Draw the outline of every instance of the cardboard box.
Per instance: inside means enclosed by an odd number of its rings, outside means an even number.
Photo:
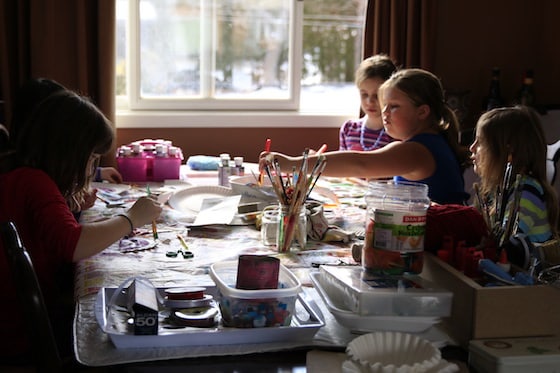
[[[451,316],[442,320],[451,337],[467,349],[470,339],[529,337],[560,335],[560,289],[546,285],[522,286],[484,287],[446,263],[431,254],[426,253],[422,276],[442,287],[454,292]]]

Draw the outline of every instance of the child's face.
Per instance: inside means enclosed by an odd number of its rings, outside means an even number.
[[[392,137],[401,140],[405,140],[424,130],[420,124],[422,106],[417,106],[410,100],[406,94],[397,88],[391,87],[386,87],[383,92],[382,112],[383,124],[387,133]]]
[[[474,142],[470,145],[469,150],[471,153],[470,159],[471,159],[473,166],[473,171],[480,176],[481,171],[481,160],[484,154],[485,148],[479,140],[479,136],[477,131]]]
[[[370,78],[365,80],[358,85],[360,96],[361,103],[361,107],[365,114],[367,114],[369,118],[373,118],[373,119],[381,117],[381,112],[379,103],[378,98],[378,90],[381,85],[384,81],[380,78]]]

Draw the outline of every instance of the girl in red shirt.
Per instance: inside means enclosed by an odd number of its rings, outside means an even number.
[[[98,253],[136,228],[149,223],[158,217],[163,207],[149,198],[140,198],[125,214],[100,222],[81,224],[75,220],[72,211],[81,206],[95,172],[99,157],[110,150],[114,135],[111,124],[98,108],[87,99],[66,89],[48,96],[34,111],[22,132],[15,150],[0,159],[3,172],[0,176],[0,221],[13,221],[32,260],[47,306],[50,311],[54,330],[58,330],[57,322],[60,318],[60,287],[57,280],[62,270],[70,264]],[[0,326],[4,340],[11,342],[0,350],[0,356],[4,359],[29,356],[29,343],[25,334],[25,325],[16,295],[11,272],[4,253],[0,258]],[[72,335],[69,322],[63,329],[67,336]],[[0,241],[0,250],[4,250]]]

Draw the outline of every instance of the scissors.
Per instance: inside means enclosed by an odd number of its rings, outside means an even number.
[[[182,255],[184,259],[189,259],[194,257],[194,254],[188,248],[188,246],[185,241],[182,235],[178,234],[177,237],[179,240],[181,244],[182,248],[176,251],[168,251],[166,254],[167,257],[177,257],[179,253],[180,254]]]
[[[184,259],[189,259],[194,257],[194,254],[190,251],[182,249],[180,249],[176,251],[167,251],[166,254],[167,257],[176,257],[180,254],[182,255]]]

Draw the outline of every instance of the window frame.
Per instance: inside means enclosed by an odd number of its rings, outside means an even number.
[[[340,95],[334,96],[335,103],[323,101],[323,97],[311,100],[304,100],[298,88],[295,103],[296,109],[288,109],[266,110],[254,107],[250,110],[242,110],[238,108],[227,110],[204,110],[199,107],[192,109],[186,108],[180,105],[175,109],[169,109],[162,106],[161,109],[154,109],[140,108],[131,104],[129,95],[116,96],[115,127],[124,129],[143,128],[259,128],[267,127],[274,128],[337,128],[349,118],[357,118],[360,111],[358,90],[352,85],[352,91],[342,93],[345,99],[340,100]],[[294,58],[300,58],[300,64],[303,64],[303,31],[304,27],[303,0],[293,0],[300,9],[298,18],[300,34],[300,41],[294,44],[297,49],[293,49]],[[127,57],[126,62],[127,80],[127,92],[131,92],[130,85],[132,76],[139,77],[139,69],[135,67],[133,76],[130,64],[131,59]],[[302,68],[294,70],[301,75],[296,79],[298,86],[302,87],[301,76]],[[138,19],[128,6],[129,19]],[[127,27],[126,37],[130,39],[130,21]],[[130,40],[127,40],[127,53],[130,57]],[[128,0],[134,1],[139,5],[139,0]],[[138,12],[138,5],[134,11]],[[305,104],[308,101],[314,104]]]
[[[129,77],[136,77],[132,79],[127,79],[127,89],[128,95],[127,99],[119,98],[118,103],[120,107],[127,106],[130,111],[157,110],[275,110],[289,110],[294,111],[299,109],[301,81],[303,58],[302,52],[303,16],[303,0],[291,0],[289,40],[291,44],[288,60],[290,65],[288,81],[289,85],[287,99],[230,99],[209,97],[199,98],[150,98],[142,97],[140,83],[141,76],[140,35],[140,4],[142,0],[129,0],[128,13],[129,19],[127,33],[127,53],[129,57],[126,62]],[[201,57],[202,61],[201,65],[205,66],[208,60],[213,61],[212,55],[214,48],[207,48],[203,46],[212,45],[212,41],[208,37],[213,36],[212,31],[202,33],[201,50],[210,51]],[[215,5],[208,5],[209,1],[201,0],[202,19],[214,19]],[[207,83],[202,80],[201,85],[204,90],[210,90]],[[213,24],[205,24],[206,29],[210,30]]]

